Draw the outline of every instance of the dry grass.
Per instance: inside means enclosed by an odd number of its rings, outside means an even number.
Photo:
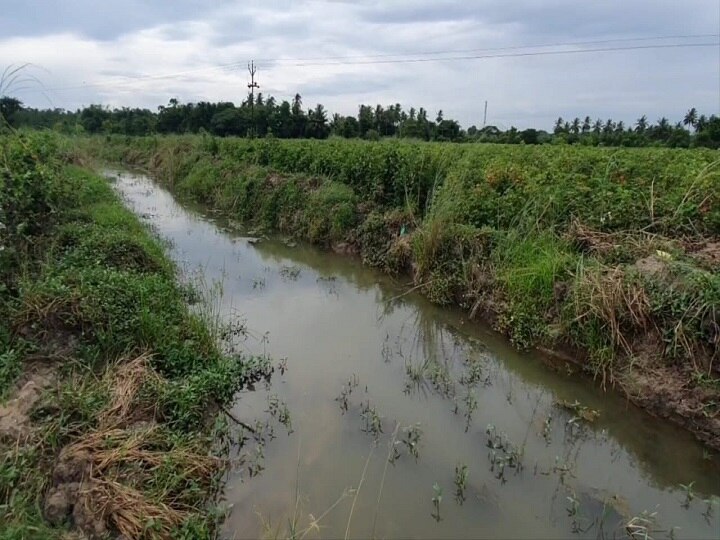
[[[150,366],[150,354],[145,353],[132,360],[120,365],[112,375],[114,382],[111,386],[112,395],[109,406],[100,414],[99,425],[105,429],[121,425],[127,421],[130,415],[134,417],[155,418],[155,403],[144,404],[138,403],[138,397],[141,389],[145,384],[160,382],[161,378]]]
[[[566,233],[566,238],[583,252],[603,258],[611,256],[620,249],[635,254],[638,258],[653,253],[658,249],[665,250],[674,245],[673,241],[660,235],[641,230],[629,232],[622,231],[610,232],[599,231],[588,226],[577,219],[573,219]]]
[[[575,316],[573,323],[590,329],[599,323],[602,341],[607,340],[610,348],[605,350],[610,356],[601,361],[602,386],[605,387],[608,377],[613,381],[612,360],[618,350],[629,357],[633,355],[632,338],[639,332],[646,333],[656,327],[652,317],[650,299],[644,287],[636,281],[627,278],[624,270],[619,267],[609,267],[602,265],[586,266],[582,261],[578,264],[573,289],[573,309]],[[594,345],[600,349],[606,346],[600,343]]]
[[[209,488],[223,464],[223,460],[210,454],[202,444],[174,444],[168,441],[167,430],[152,421],[137,421],[138,410],[149,412],[148,406],[137,405],[141,390],[147,382],[161,380],[149,365],[150,355],[143,354],[130,361],[117,365],[108,372],[111,379],[111,399],[107,408],[100,414],[99,427],[63,449],[57,464],[67,475],[68,466],[82,480],[76,504],[81,506],[80,511],[128,538],[169,538],[174,530],[186,520],[193,510],[182,493],[156,479],[157,473],[176,475],[181,484],[188,478],[198,485]]]
[[[82,504],[86,513],[95,516],[102,516],[122,537],[130,539],[137,539],[145,537],[164,538],[170,538],[173,530],[185,520],[188,512],[174,508],[162,502],[151,501],[139,491],[116,481],[105,479],[89,483],[89,487],[81,492],[78,504]]]
[[[13,318],[13,326],[16,331],[33,326],[33,329],[37,328],[38,338],[43,338],[53,331],[66,326],[72,320],[81,320],[81,311],[79,298],[72,296],[53,296],[49,297],[42,294],[29,294],[24,298],[22,307]]]

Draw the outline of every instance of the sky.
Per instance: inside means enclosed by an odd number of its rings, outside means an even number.
[[[6,93],[21,99],[27,106],[73,109],[94,103],[155,109],[173,97],[182,101],[241,101],[247,92],[247,61],[255,58],[260,91],[282,101],[300,93],[306,108],[321,102],[331,112],[356,115],[359,103],[424,107],[433,119],[439,109],[465,126],[482,125],[484,104],[488,101],[488,125],[550,128],[557,117],[611,118],[631,123],[644,113],[652,121],[664,115],[677,122],[692,105],[705,114],[720,114],[720,0],[292,0],[212,0],[123,0],[2,0],[0,19],[0,69],[31,63],[24,71],[27,81],[16,81]],[[545,55],[537,52],[714,42],[710,47],[656,48]],[[706,35],[690,39],[654,39],[680,35]],[[482,58],[447,59],[460,56],[486,56]]]

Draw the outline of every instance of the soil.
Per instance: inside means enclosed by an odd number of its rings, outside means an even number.
[[[92,511],[88,495],[92,490],[93,480],[89,478],[91,466],[90,454],[77,452],[71,453],[63,451],[58,458],[52,473],[52,481],[51,486],[46,493],[43,506],[43,512],[47,521],[54,525],[60,525],[70,520],[78,530],[83,532],[85,538],[92,540],[106,538],[108,531],[105,521],[105,517]]]
[[[710,270],[720,268],[720,242],[707,241],[699,245],[693,247],[695,248],[690,253],[691,256],[703,266]]]
[[[30,437],[32,430],[30,415],[32,410],[42,397],[43,392],[54,384],[55,378],[55,368],[43,362],[29,364],[17,384],[13,397],[0,407],[0,440],[22,441]]]

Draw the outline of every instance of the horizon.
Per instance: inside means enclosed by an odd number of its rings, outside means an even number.
[[[75,0],[59,6],[43,0],[40,6],[11,5],[0,25],[0,67],[32,63],[30,74],[38,79],[6,93],[21,100],[26,107],[74,110],[93,104],[155,110],[173,97],[184,103],[204,101],[241,103],[247,92],[247,62],[256,59],[260,92],[281,101],[301,93],[305,109],[320,103],[331,113],[356,116],[360,104],[401,104],[405,109],[424,107],[433,118],[439,110],[465,127],[482,126],[484,103],[488,100],[488,125],[507,128],[552,130],[555,120],[590,117],[633,123],[644,114],[653,123],[663,116],[678,122],[691,106],[707,116],[720,113],[720,11],[715,3],[697,0],[669,6],[643,0],[628,7],[615,0],[604,4],[578,7],[566,0],[555,0],[540,8],[530,2],[394,2],[390,6],[377,2],[224,2],[209,9],[192,0],[173,3],[172,13],[160,3],[142,10],[139,2],[103,4],[103,16],[86,0]]]

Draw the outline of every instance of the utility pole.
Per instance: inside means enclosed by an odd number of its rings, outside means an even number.
[[[251,122],[250,134],[251,138],[254,138],[255,134],[254,104],[255,103],[254,96],[254,89],[260,87],[255,81],[255,76],[257,69],[252,60],[248,65],[248,70],[251,76],[251,82],[247,85],[250,90]]]
[[[486,99],[485,101],[484,106],[484,110],[483,127],[487,126],[486,125],[487,115],[487,109],[488,103]]]

